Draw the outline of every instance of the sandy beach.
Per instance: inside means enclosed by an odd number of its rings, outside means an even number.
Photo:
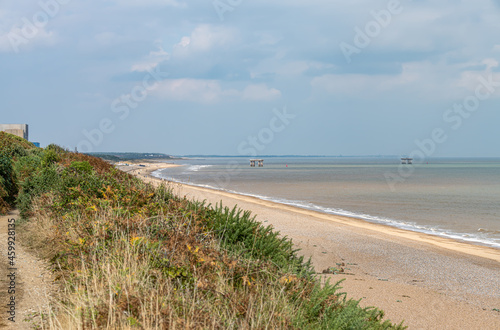
[[[165,182],[171,186],[176,194],[190,199],[205,200],[213,205],[220,202],[229,207],[237,206],[243,209],[252,211],[259,221],[266,225],[271,225],[282,234],[291,238],[301,254],[311,259],[316,270],[324,281],[336,282],[345,279],[341,286],[350,298],[361,299],[361,306],[376,306],[386,311],[386,318],[398,323],[404,320],[409,329],[500,329],[500,250],[456,241],[435,236],[412,232],[355,219],[316,212],[236,194],[175,183]],[[151,177],[151,173],[159,169],[174,165],[162,163],[143,163],[119,168],[155,185],[166,181]],[[341,274],[323,274],[323,270],[335,267]]]

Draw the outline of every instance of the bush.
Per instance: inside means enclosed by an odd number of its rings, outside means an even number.
[[[65,148],[58,146],[60,145],[53,144],[49,144],[45,149],[45,151],[53,151],[57,154],[60,155],[64,155],[68,153],[68,150],[64,149]]]
[[[279,237],[279,232],[273,230],[271,226],[265,227],[260,223],[256,221],[249,211],[244,212],[240,209],[234,208],[233,209],[225,208],[220,204],[211,212],[211,216],[209,222],[209,226],[214,232],[224,248],[228,249],[235,253],[242,254],[255,259],[263,259],[270,260],[283,271],[306,276],[310,276],[314,272],[309,261],[304,263],[304,258],[296,256],[297,250],[293,248],[293,242],[286,237]]]
[[[21,183],[21,190],[16,201],[17,206],[23,219],[27,219],[31,214],[32,201],[39,197],[44,193],[50,192],[52,190],[60,184],[60,175],[58,174],[56,165],[52,165],[47,167],[39,169]]]
[[[51,165],[52,164],[54,164],[60,160],[58,153],[56,153],[56,151],[48,149],[49,150],[45,150],[42,157],[42,161],[41,166],[43,167],[47,167]]]
[[[93,169],[89,162],[85,161],[80,162],[76,161],[73,161],[69,167],[69,170],[71,170],[79,174],[91,174],[93,171]]]
[[[18,190],[15,178],[15,174],[12,165],[12,158],[4,154],[0,153],[0,213],[5,214],[14,203]]]
[[[30,149],[35,148],[33,144],[20,137],[10,134],[4,132],[0,132],[0,153],[8,156],[12,158],[16,158],[21,157],[26,155]]]
[[[41,168],[42,158],[43,153],[39,152],[29,152],[28,155],[22,157],[17,160],[14,165],[14,169],[16,174],[17,179],[20,185],[27,178],[32,175]]]

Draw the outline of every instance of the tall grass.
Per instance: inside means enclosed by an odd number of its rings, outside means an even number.
[[[58,255],[53,261],[63,287],[62,293],[53,304],[54,312],[47,324],[57,325],[61,328],[132,328],[137,326],[149,329],[172,327],[217,328],[272,328],[281,327],[287,323],[285,316],[294,310],[288,306],[285,283],[280,283],[271,269],[264,264],[258,268],[249,260],[230,258],[213,238],[204,238],[203,251],[200,247],[174,243],[185,242],[192,222],[189,217],[185,217],[183,222],[176,223],[175,233],[169,239],[172,250],[165,250],[151,243],[151,229],[148,225],[135,230],[132,236],[127,229],[112,233],[110,237],[96,235],[82,240],[78,227],[67,228],[68,244],[87,246],[86,252],[73,255],[70,268],[67,253]],[[51,236],[55,225],[52,216],[41,210],[34,211],[40,215],[38,224],[30,229],[37,233],[38,240]],[[158,255],[165,255],[169,252],[187,258],[193,266],[184,268],[177,266],[158,268],[160,262]],[[95,229],[107,226],[112,218],[113,214],[103,214],[95,218]],[[270,281],[256,281],[264,276]]]
[[[60,290],[51,303],[52,309],[39,326],[54,329],[168,329],[172,328],[257,329],[278,328],[373,329],[398,329],[403,327],[383,320],[383,312],[373,308],[363,308],[340,292],[339,285],[320,284],[310,263],[299,257],[290,240],[272,229],[257,222],[250,212],[188,200],[175,196],[167,186],[154,187],[115,169],[99,159],[75,153],[53,146],[40,153],[21,156],[14,165],[20,190],[17,202],[27,220],[24,227],[33,244],[52,265]]]

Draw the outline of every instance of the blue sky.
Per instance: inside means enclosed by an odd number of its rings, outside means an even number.
[[[77,145],[80,151],[130,151],[161,152],[178,155],[188,154],[413,155],[420,152],[426,156],[471,156],[500,157],[500,64],[500,1],[418,1],[234,0],[112,0],[102,1],[48,0],[19,2],[0,0],[1,123],[29,123],[31,139],[46,144],[55,143],[72,149]]]

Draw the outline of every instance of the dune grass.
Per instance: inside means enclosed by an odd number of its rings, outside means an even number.
[[[197,328],[264,329],[268,328],[345,329],[401,329],[405,327],[383,320],[383,312],[375,308],[363,308],[340,291],[339,284],[321,284],[309,262],[298,256],[290,240],[256,221],[249,212],[191,201],[175,196],[167,186],[154,187],[116,169],[100,159],[66,151],[56,146],[50,146],[44,150],[18,157],[14,163],[19,192],[16,203],[26,221],[22,227],[34,246],[51,264],[60,290],[53,298],[50,312],[44,315],[40,327],[59,329],[152,329]]]

